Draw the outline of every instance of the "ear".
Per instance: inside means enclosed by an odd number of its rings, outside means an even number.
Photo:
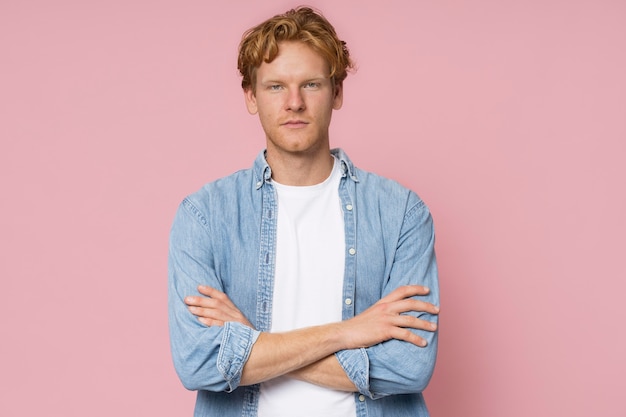
[[[244,96],[247,109],[250,114],[253,115],[257,114],[258,110],[255,93],[254,93],[252,88],[249,88],[244,90]]]
[[[342,83],[336,83],[334,87],[333,108],[334,110],[338,110],[342,107],[343,101],[343,87]]]

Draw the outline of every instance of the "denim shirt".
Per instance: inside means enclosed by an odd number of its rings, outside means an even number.
[[[277,201],[269,167],[262,151],[250,169],[240,171],[208,184],[183,200],[176,214],[170,236],[169,267],[169,315],[171,348],[175,367],[184,387],[198,391],[194,416],[222,417],[256,416],[260,385],[240,386],[242,370],[260,333],[270,331],[274,272],[276,253]],[[359,314],[399,286],[410,284],[427,285],[431,293],[419,298],[439,306],[438,276],[435,257],[433,221],[428,208],[416,194],[393,181],[355,168],[342,150],[336,148],[332,152],[341,162],[342,176],[338,190],[343,210],[345,230],[345,270],[343,286],[342,315],[344,320]],[[358,417],[391,416],[429,416],[422,394],[432,375],[437,353],[437,332],[411,330],[428,341],[427,347],[423,348],[394,339],[367,348],[338,351],[335,356],[358,391],[354,395]],[[221,326],[207,327],[188,311],[183,300],[185,296],[198,294],[197,287],[200,283],[224,291],[253,325],[254,329],[236,322],[228,322]],[[423,312],[406,313],[437,323],[437,317]]]

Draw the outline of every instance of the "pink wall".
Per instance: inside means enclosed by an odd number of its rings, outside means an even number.
[[[361,69],[346,80],[344,109],[335,114],[332,139],[362,167],[395,178],[417,191],[431,207],[436,220],[443,300],[440,360],[427,396],[433,416],[625,416],[623,376],[626,372],[624,322],[626,207],[626,3],[618,1],[391,1],[377,2],[321,0],[311,3],[323,10],[347,41]],[[206,182],[250,164],[264,141],[258,122],[246,114],[235,68],[236,47],[243,29],[294,4],[289,2],[226,1],[55,1],[0,2],[0,280],[0,398],[1,416],[190,416],[194,398],[177,381],[170,361],[166,321],[166,255],[169,226],[180,199]]]

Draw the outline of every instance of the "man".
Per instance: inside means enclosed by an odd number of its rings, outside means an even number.
[[[258,115],[266,137],[266,147],[250,168],[209,184],[183,201],[172,226],[169,263],[169,299],[171,343],[175,367],[186,388],[197,391],[195,416],[395,416],[428,416],[422,393],[433,373],[437,343],[438,288],[432,219],[426,206],[415,194],[396,183],[356,168],[342,150],[330,150],[329,133],[331,114],[342,106],[343,82],[351,65],[348,50],[325,17],[308,8],[299,8],[273,18],[246,32],[241,43],[238,63],[248,112]]]

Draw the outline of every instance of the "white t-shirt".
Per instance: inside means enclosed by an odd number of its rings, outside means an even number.
[[[274,286],[271,332],[277,332],[340,321],[342,317],[341,306],[345,258],[345,236],[342,210],[338,190],[341,174],[336,157],[331,175],[322,183],[311,186],[287,186],[274,182],[278,198],[277,253]],[[333,390],[285,377],[280,377],[261,384],[258,416],[263,417],[353,417],[357,414],[353,393]]]

